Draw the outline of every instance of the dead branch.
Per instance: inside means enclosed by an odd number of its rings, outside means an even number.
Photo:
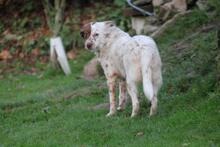
[[[150,35],[151,37],[155,39],[156,38],[162,34],[166,29],[167,31],[167,27],[168,28],[175,23],[178,18],[180,17],[188,14],[192,12],[190,11],[186,11],[186,12],[175,14],[177,15],[173,15],[175,16],[173,17],[169,20],[164,23],[159,29]]]

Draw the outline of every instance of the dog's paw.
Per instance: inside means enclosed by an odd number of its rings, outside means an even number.
[[[150,111],[149,117],[151,117],[155,115],[156,115],[157,111],[157,106],[156,105],[152,105]]]
[[[150,111],[149,118],[150,118],[156,115],[157,112],[155,111]]]
[[[135,113],[132,113],[130,117],[133,118],[134,118],[139,114]]]
[[[119,106],[118,108],[117,106],[117,111],[123,111],[125,109]]]
[[[110,113],[106,114],[106,117],[110,117],[116,114],[115,112],[108,112]]]

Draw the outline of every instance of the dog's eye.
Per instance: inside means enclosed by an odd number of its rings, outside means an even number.
[[[85,33],[84,32],[80,32],[81,37],[84,38],[85,38]]]
[[[97,37],[100,35],[97,33],[95,33],[94,36]]]

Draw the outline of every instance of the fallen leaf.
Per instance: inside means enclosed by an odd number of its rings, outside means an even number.
[[[12,57],[8,49],[3,49],[1,53],[0,54],[0,60],[5,60],[13,58]]]
[[[1,34],[6,35],[11,33],[12,32],[8,29],[6,30]]]
[[[20,54],[19,52],[19,56],[22,60],[25,56],[23,52],[22,51]]]
[[[182,146],[189,146],[191,144],[189,143],[183,143]]]
[[[73,50],[72,50],[68,52],[67,55],[68,59],[71,59],[72,60],[76,58],[76,52]]]
[[[144,134],[144,132],[139,132],[135,135],[138,136],[143,136]]]
[[[36,48],[32,50],[31,53],[32,55],[36,57],[40,55],[40,49],[38,48]]]

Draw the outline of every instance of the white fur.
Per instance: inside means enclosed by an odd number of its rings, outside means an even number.
[[[143,86],[145,95],[151,103],[150,116],[156,113],[157,105],[157,94],[159,89],[162,84],[161,65],[161,61],[159,53],[156,44],[152,38],[146,36],[140,35],[132,37],[118,28],[111,22],[107,21],[108,22],[99,22],[92,24],[90,37],[86,40],[85,45],[86,47],[95,52],[100,62],[106,76],[109,89],[110,103],[110,110],[107,116],[110,116],[116,113],[116,106],[115,93],[116,79],[120,79],[121,81],[119,85],[120,90],[119,99],[119,104],[118,111],[125,108],[126,87],[132,101],[132,111],[131,118],[137,115],[139,111],[139,105],[137,85],[138,83],[143,82]]]

